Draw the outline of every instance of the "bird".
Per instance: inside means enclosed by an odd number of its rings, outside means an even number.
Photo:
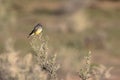
[[[31,36],[36,35],[42,34],[41,33],[43,29],[42,30],[42,26],[39,22],[36,26],[34,26],[33,30],[29,33],[28,38]]]

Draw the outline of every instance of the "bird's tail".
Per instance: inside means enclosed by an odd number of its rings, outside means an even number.
[[[35,34],[33,33],[31,33],[26,37],[29,38]]]

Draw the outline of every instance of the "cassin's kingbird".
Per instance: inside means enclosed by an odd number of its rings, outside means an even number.
[[[42,25],[41,24],[37,24],[29,35],[28,38],[31,36],[35,35],[39,35],[42,31]]]

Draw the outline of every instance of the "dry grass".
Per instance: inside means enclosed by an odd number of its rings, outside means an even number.
[[[32,39],[31,44],[31,45],[35,51],[36,53],[35,52],[35,57],[37,64],[39,64],[42,70],[46,71],[48,74],[48,80],[57,80],[57,71],[59,68],[59,66],[56,62],[56,55],[50,56],[49,58],[48,53],[47,42],[45,38],[41,35],[40,36],[36,36]]]
[[[47,42],[46,38],[41,35],[39,36],[35,36],[30,38],[30,43],[32,47],[35,52],[34,54],[28,54],[23,57],[20,56],[19,52],[16,52],[13,48],[13,47],[10,48],[10,44],[12,46],[12,40],[10,39],[7,41],[6,46],[8,53],[1,54],[0,57],[0,80],[59,80],[57,75],[59,74],[57,72],[60,67],[58,63],[56,61],[56,55],[48,55],[48,51]],[[97,80],[102,80],[111,76],[110,72],[112,68],[106,68],[106,67],[102,65],[98,66],[90,66],[92,65],[91,58],[91,52],[89,52],[88,56],[85,57],[81,63],[82,64],[80,69],[79,76],[82,80],[90,80],[88,79]]]
[[[96,64],[98,65],[94,65],[91,60],[91,52],[90,50],[88,56],[85,57],[81,63],[83,63],[80,69],[79,73],[79,77],[83,80],[92,80],[90,79],[95,80],[100,80],[109,79],[111,77],[111,73],[110,72],[112,69],[112,67],[108,68],[105,66],[101,64],[102,65]]]
[[[34,36],[34,39],[32,39],[31,45],[35,51],[37,53],[33,54],[28,54],[23,57],[20,57],[20,56],[19,52],[17,52],[11,47],[10,46],[12,44],[12,40],[6,42],[8,42],[6,45],[6,46],[8,53],[1,54],[0,57],[0,80],[57,80],[57,73],[56,73],[59,68],[59,65],[56,64],[56,57],[55,55],[50,57],[48,57],[47,52],[46,42],[44,42],[44,39],[42,43],[40,36],[39,38],[37,37],[35,38]],[[38,38],[38,41],[40,41],[40,44],[35,44],[35,43]]]

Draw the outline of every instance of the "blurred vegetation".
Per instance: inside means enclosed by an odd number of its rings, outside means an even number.
[[[58,62],[59,62],[65,65],[61,66],[63,67],[63,73],[62,77],[63,77],[65,73],[67,77],[67,73],[69,73],[77,69],[79,69],[79,60],[81,60],[83,56],[85,56],[88,51],[91,50],[96,63],[103,63],[108,65],[109,66],[113,65],[117,68],[116,69],[113,73],[117,74],[120,73],[119,68],[120,66],[119,61],[120,53],[119,55],[120,50],[119,49],[120,45],[119,41],[120,27],[120,22],[119,24],[120,18],[120,1],[118,0],[68,0],[20,0],[22,1],[14,0],[1,0],[0,3],[0,54],[5,53],[7,52],[6,47],[6,43],[9,38],[13,39],[14,44],[13,48],[17,51],[20,51],[21,55],[25,55],[29,53],[33,53],[34,52],[30,46],[27,36],[34,26],[35,24],[39,23],[43,24],[44,28],[44,29],[43,33],[47,35],[49,39],[48,43],[49,49],[49,53],[57,53],[58,55]],[[71,69],[67,67],[71,66],[72,64],[73,68]]]

